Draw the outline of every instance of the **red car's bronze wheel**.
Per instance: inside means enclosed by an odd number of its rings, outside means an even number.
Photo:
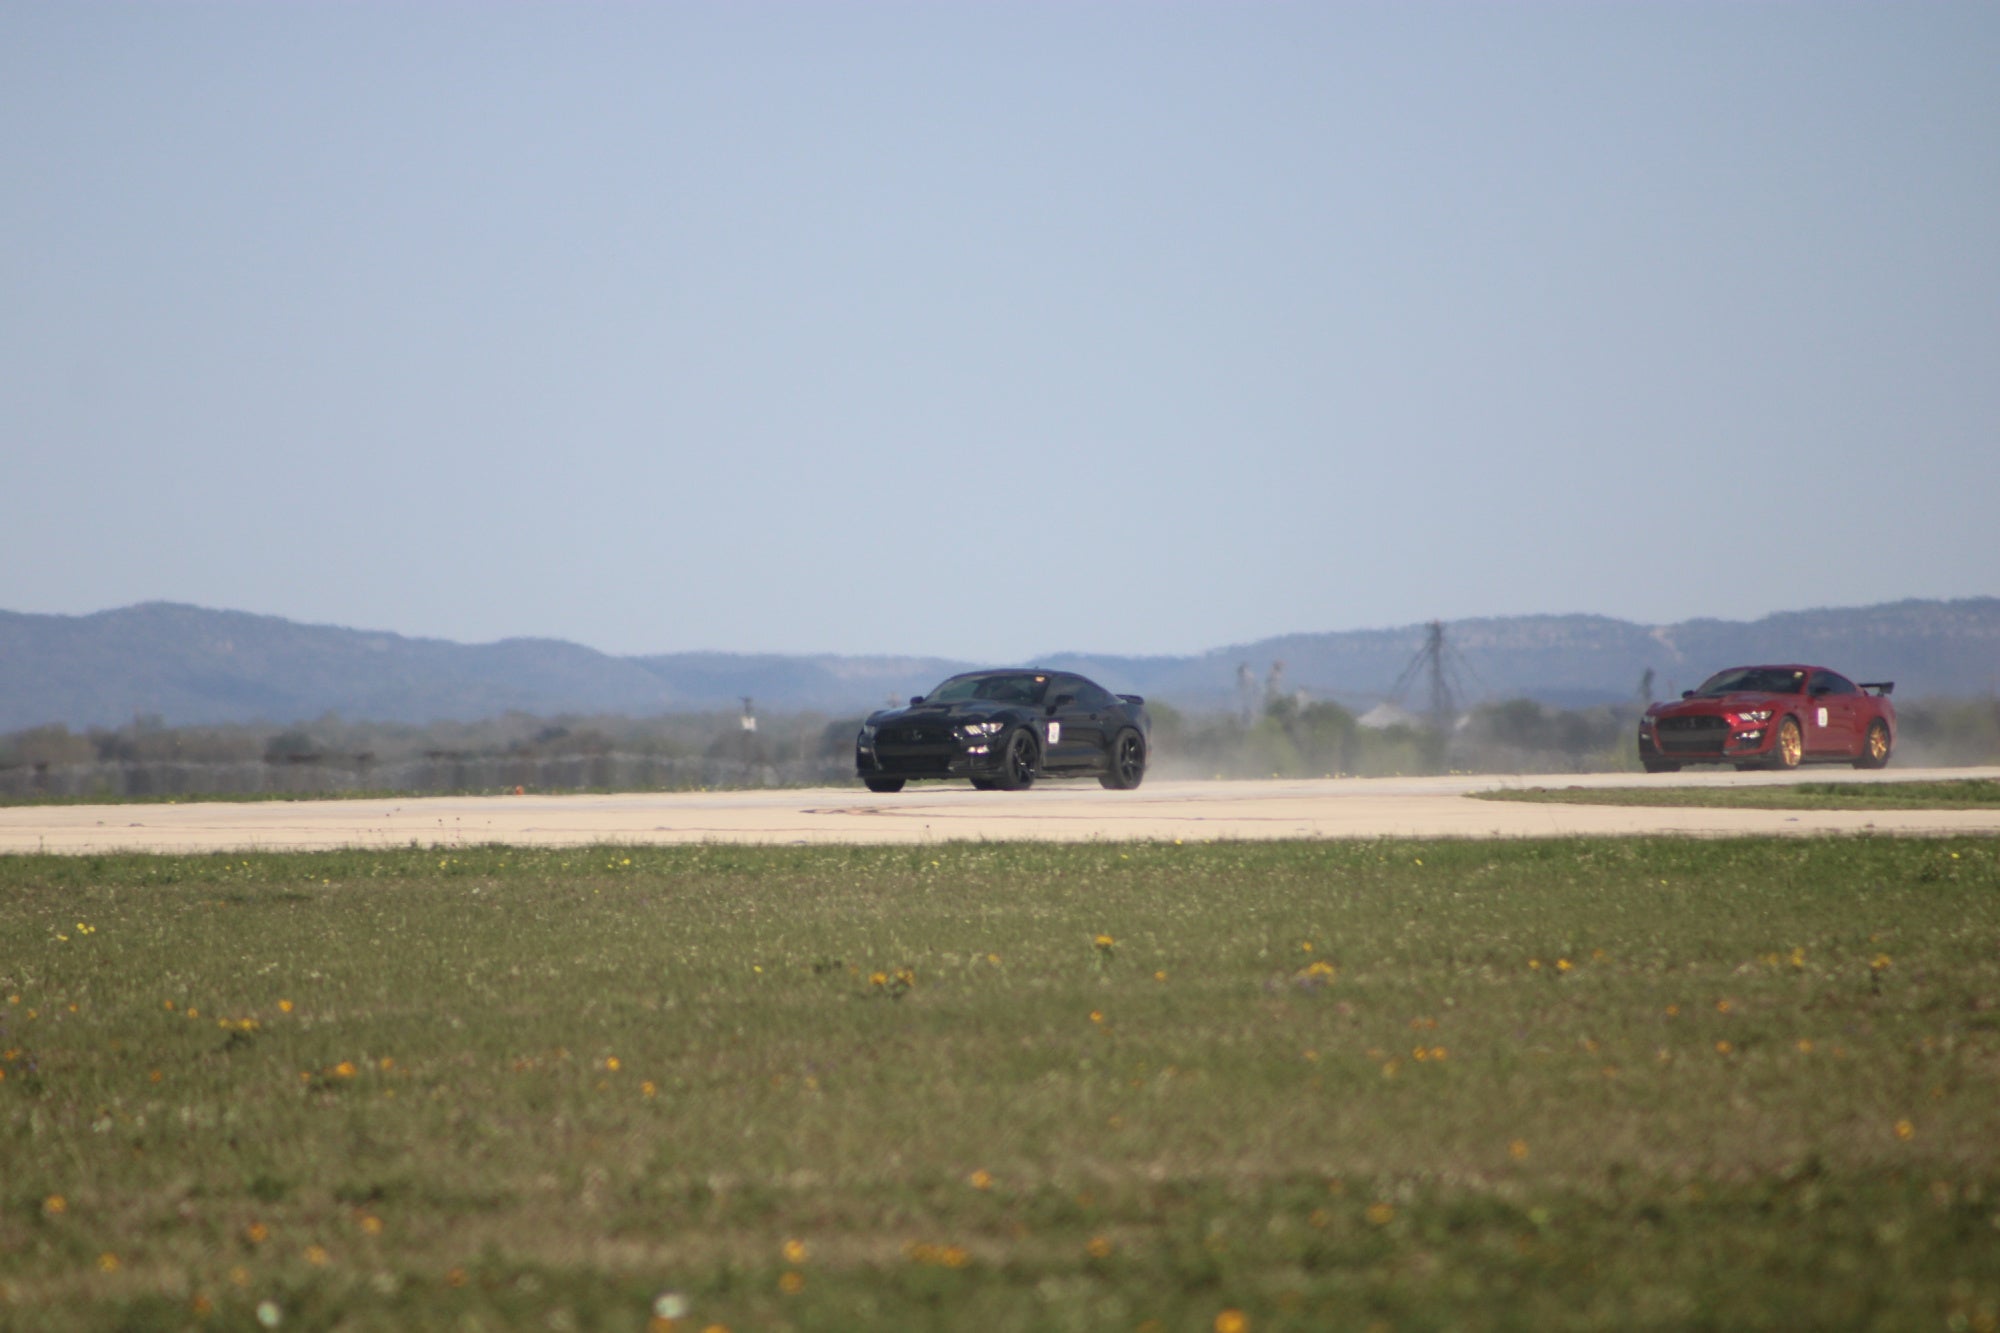
[[[1797,722],[1789,716],[1781,722],[1773,755],[1776,766],[1785,769],[1796,769],[1803,760],[1803,746],[1802,733]]]
[[[1853,762],[1857,768],[1876,769],[1886,767],[1890,757],[1891,743],[1887,727],[1880,720],[1871,723],[1867,732],[1862,755]]]

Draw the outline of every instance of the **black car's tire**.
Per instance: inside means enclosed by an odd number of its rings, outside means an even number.
[[[1769,766],[1774,769],[1785,771],[1796,769],[1804,759],[1803,734],[1799,724],[1794,718],[1787,716],[1778,724],[1777,737],[1769,761]]]
[[[907,779],[897,778],[867,778],[863,780],[868,790],[875,793],[888,794],[899,792],[904,788]]]
[[[1644,769],[1648,774],[1670,773],[1680,771],[1681,767],[1679,763],[1648,758],[1641,761]]]
[[[1862,752],[1852,763],[1856,769],[1881,769],[1888,765],[1891,752],[1891,742],[1887,726],[1878,719],[1870,724],[1864,740]]]
[[[1015,791],[1029,788],[1035,779],[1038,759],[1036,743],[1031,732],[1023,727],[1009,733],[1003,745],[1001,770],[992,781],[998,790]]]
[[[1136,730],[1128,729],[1119,732],[1113,741],[1109,758],[1109,767],[1098,779],[1104,788],[1115,790],[1130,790],[1138,787],[1144,779],[1147,757],[1144,741]]]

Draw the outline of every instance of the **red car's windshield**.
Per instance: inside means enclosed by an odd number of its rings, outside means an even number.
[[[1736,692],[1797,693],[1802,688],[1806,673],[1803,669],[1771,667],[1747,667],[1727,670],[1712,676],[1695,691],[1696,697],[1718,697]]]

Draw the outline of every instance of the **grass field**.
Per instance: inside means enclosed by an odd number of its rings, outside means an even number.
[[[628,849],[0,859],[0,1328],[1228,1329],[2000,1328],[2000,841],[1866,839]]]
[[[2000,781],[1989,779],[1960,779],[1939,781],[1801,782],[1779,785],[1715,788],[1667,785],[1632,788],[1552,787],[1509,788],[1469,793],[1479,799],[1600,805],[1872,810],[2000,808]]]

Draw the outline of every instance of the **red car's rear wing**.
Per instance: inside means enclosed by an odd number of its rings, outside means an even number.
[[[1888,696],[1892,694],[1894,686],[1894,681],[1884,682],[1858,682],[1859,688],[1873,692],[1879,696]]]

